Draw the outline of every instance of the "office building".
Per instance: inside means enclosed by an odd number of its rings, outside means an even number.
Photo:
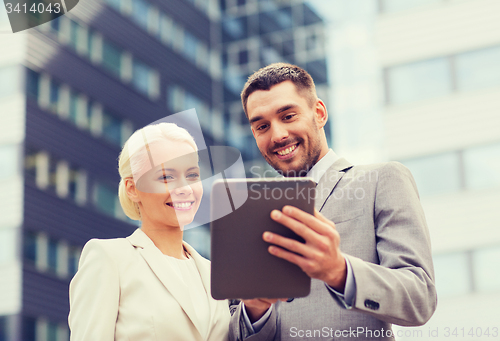
[[[91,238],[125,237],[138,227],[124,216],[117,199],[118,172],[117,159],[122,145],[134,130],[176,112],[195,107],[202,127],[206,129],[205,143],[209,145],[222,140],[223,133],[213,103],[222,93],[219,45],[219,8],[215,1],[151,0],[90,0],[81,2],[66,15],[33,29],[12,34],[4,10],[0,11],[0,155],[2,162],[0,177],[2,212],[0,221],[0,341],[51,341],[68,340],[68,285],[76,270],[81,247]]]

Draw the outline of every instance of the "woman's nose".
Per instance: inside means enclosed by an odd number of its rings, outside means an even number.
[[[193,193],[193,191],[190,185],[186,179],[181,179],[183,180],[179,180],[179,182],[175,184],[175,187],[173,191],[175,194],[180,195],[185,194],[183,195],[188,195],[192,193]]]

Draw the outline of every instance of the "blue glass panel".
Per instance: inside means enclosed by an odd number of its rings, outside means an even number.
[[[458,153],[454,152],[442,154],[425,157],[417,159],[403,161],[401,162],[410,169],[417,185],[418,190],[421,196],[433,195],[438,194],[457,191],[461,189],[460,166],[460,161]]]
[[[9,96],[14,95],[17,89],[18,76],[16,67],[0,67],[0,98]]]
[[[115,75],[119,77],[121,73],[121,66],[122,50],[109,42],[103,41],[102,60],[102,64],[106,69],[110,71]]]
[[[457,56],[456,59],[457,85],[458,89],[466,91],[496,86],[500,86],[500,46],[464,53]]]
[[[121,139],[121,120],[113,116],[109,112],[105,111],[103,114],[103,137],[110,142],[120,147],[122,142]]]
[[[133,65],[133,73],[132,82],[135,87],[140,91],[145,94],[149,94],[150,80],[151,70],[148,66],[143,63],[138,61],[139,60],[134,60]]]
[[[464,252],[460,252],[460,253],[446,254],[433,257],[435,272],[437,293],[439,297],[453,296],[466,294],[472,290],[471,285],[469,263],[467,257],[469,256]]]
[[[37,247],[36,234],[35,234],[31,232],[26,232],[24,235],[23,250],[24,254],[24,258],[30,261],[35,262],[36,262]]]
[[[135,22],[141,27],[146,30],[147,30],[148,26],[148,16],[150,8],[150,5],[146,2],[142,0],[133,0],[132,3],[132,11],[131,16],[134,22]]]
[[[452,85],[450,65],[448,58],[437,58],[435,59],[427,60],[414,63],[397,66],[387,69],[388,93],[388,99],[390,104],[401,104],[428,99],[446,95],[452,92]]]
[[[466,149],[464,153],[465,174],[466,180],[466,187],[472,189],[481,189],[495,187],[500,187],[500,143],[490,145]]]
[[[27,83],[26,81],[27,92],[28,96],[29,96],[35,99],[38,99],[39,93],[39,81],[40,77],[39,73],[36,72],[30,69],[27,69]]]
[[[97,184],[96,186],[95,199],[94,203],[98,210],[111,216],[114,216],[115,212],[115,204],[117,196],[117,189],[112,188],[109,186],[101,184]]]
[[[23,317],[22,320],[22,340],[25,341],[36,341],[36,322],[35,318],[29,317]]]
[[[57,271],[58,255],[58,245],[57,241],[53,239],[49,239],[48,246],[48,268],[53,271]]]
[[[500,272],[497,270],[500,263],[500,246],[476,250],[473,254],[473,264],[475,284],[478,291],[485,291],[500,290]]]

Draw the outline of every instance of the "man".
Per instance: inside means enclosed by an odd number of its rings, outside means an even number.
[[[258,147],[267,162],[285,176],[311,176],[317,183],[314,216],[287,205],[280,211],[271,211],[271,218],[294,231],[305,240],[304,244],[267,232],[263,236],[264,240],[274,245],[269,247],[269,253],[298,265],[312,279],[310,296],[287,301],[264,299],[247,300],[231,306],[232,316],[229,335],[232,340],[295,340],[299,339],[322,340],[394,340],[391,325],[416,326],[424,324],[432,315],[437,305],[430,242],[427,226],[413,178],[405,167],[395,162],[361,166],[354,166],[328,148],[324,127],[329,117],[324,102],[317,98],[314,82],[308,73],[297,66],[278,63],[267,66],[250,76],[241,94],[243,107]]]

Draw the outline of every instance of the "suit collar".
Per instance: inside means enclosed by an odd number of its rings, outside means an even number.
[[[346,171],[354,166],[344,158],[340,158],[332,164],[321,178],[316,188],[316,193],[315,208],[319,211],[321,211],[327,199],[330,195],[337,184],[344,175]]]
[[[200,332],[201,325],[195,310],[195,307],[187,290],[182,284],[181,280],[165,259],[163,253],[158,249],[150,238],[139,228],[127,238],[131,244],[139,250],[139,252],[154,273],[166,288],[177,301],[196,328]],[[206,260],[200,255],[187,243],[183,241],[183,244],[194,260],[200,273],[203,284],[208,295],[210,295],[210,270]],[[215,302],[209,299],[209,303],[211,316],[215,316]]]

